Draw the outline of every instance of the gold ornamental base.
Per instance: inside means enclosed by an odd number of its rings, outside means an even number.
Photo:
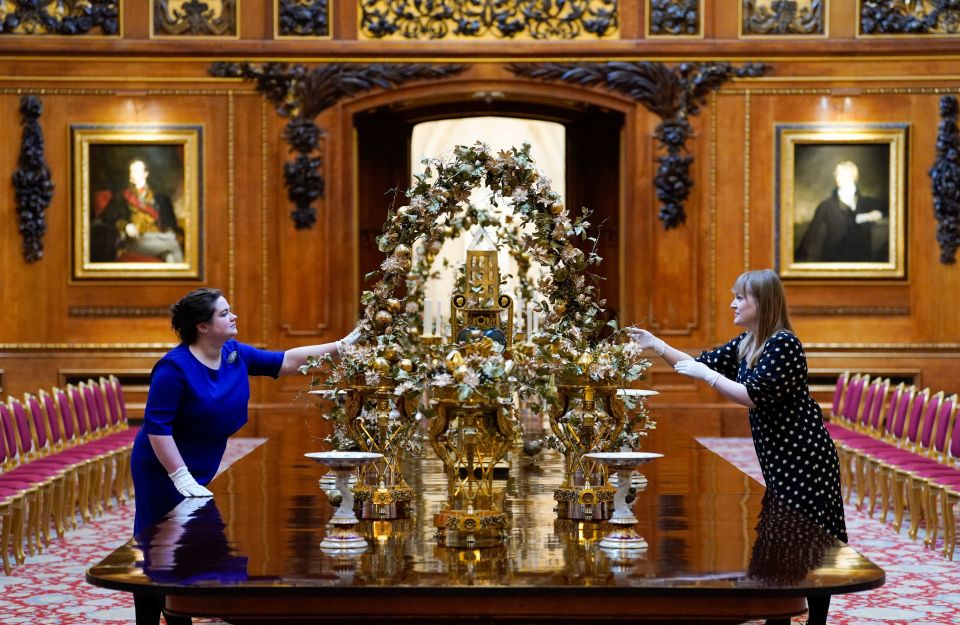
[[[357,514],[362,519],[382,520],[393,519],[410,519],[414,496],[413,490],[407,484],[383,488],[376,488],[369,486],[358,486],[354,488],[355,506]]]
[[[595,488],[560,487],[554,490],[554,498],[557,503],[555,509],[558,519],[566,519],[580,521],[601,521],[609,519],[612,515],[615,489],[609,486],[602,486]]]
[[[492,547],[502,544],[507,535],[507,518],[506,514],[497,510],[475,510],[471,511],[455,510],[444,510],[434,516],[434,524],[437,529],[437,536],[440,546],[469,548],[478,547]]]

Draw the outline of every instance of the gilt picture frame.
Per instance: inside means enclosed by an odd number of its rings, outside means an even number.
[[[202,125],[81,125],[71,125],[72,191],[73,207],[72,234],[74,279],[202,279],[203,267]]]
[[[840,279],[860,278],[903,279],[906,275],[906,164],[908,124],[892,123],[863,124],[778,124],[775,133],[775,207],[774,244],[777,271],[784,278]]]

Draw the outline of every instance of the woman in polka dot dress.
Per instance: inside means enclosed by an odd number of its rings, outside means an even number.
[[[776,274],[768,269],[743,273],[733,285],[734,323],[748,330],[717,349],[703,353],[696,359],[670,346],[646,330],[630,328],[631,338],[642,347],[651,349],[683,375],[703,380],[725,397],[748,408],[751,431],[769,497],[802,513],[841,541],[847,542],[838,459],[834,445],[825,427],[821,410],[809,394],[807,382],[807,365],[803,349],[790,324],[783,286]],[[810,624],[825,623],[829,601],[827,597],[809,597]]]

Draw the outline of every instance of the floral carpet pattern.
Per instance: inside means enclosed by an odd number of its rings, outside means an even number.
[[[26,564],[16,567],[10,577],[0,575],[0,624],[77,625],[126,625],[135,621],[131,594],[93,587],[84,581],[84,571],[126,540],[132,527],[133,507],[129,505],[117,508],[98,519],[71,532],[66,540],[53,540],[43,554],[28,558]],[[960,561],[950,562],[934,551],[924,548],[922,541],[912,542],[903,531],[900,535],[849,505],[846,510],[848,530],[852,546],[866,555],[886,571],[887,581],[883,587],[872,591],[833,597],[829,622],[834,625],[953,625],[960,622]],[[751,439],[700,439],[702,443],[756,479],[761,480]],[[232,439],[220,470],[263,442],[263,439]],[[210,620],[195,619],[195,623],[218,623]],[[794,623],[806,622],[801,616]]]

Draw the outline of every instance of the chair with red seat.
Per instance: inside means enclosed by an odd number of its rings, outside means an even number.
[[[831,421],[836,421],[840,419],[842,402],[850,377],[850,372],[843,372],[838,377],[835,386],[829,419]]]
[[[0,477],[0,485],[6,490],[22,490],[25,499],[27,516],[25,523],[27,551],[31,556],[36,552],[42,552],[44,541],[49,539],[43,535],[44,524],[49,517],[55,495],[55,483],[58,479],[62,480],[61,467],[42,462],[32,463],[37,454],[33,447],[33,440],[28,418],[22,404],[14,398],[10,397],[0,410],[0,422],[5,431],[13,431],[13,444],[8,446],[9,436],[4,435],[4,470]],[[25,439],[20,437],[25,430]]]

